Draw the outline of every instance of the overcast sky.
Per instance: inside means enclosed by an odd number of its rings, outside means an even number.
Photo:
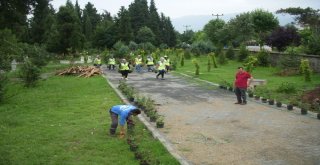
[[[155,0],[156,6],[160,15],[161,11],[163,13],[171,18],[176,18],[184,16],[193,15],[205,15],[218,14],[239,13],[251,11],[255,9],[261,8],[271,12],[273,12],[281,8],[296,7],[301,7],[303,8],[310,7],[314,9],[320,9],[320,0]],[[100,13],[106,10],[113,15],[117,14],[121,6],[125,6],[126,8],[135,0],[78,0],[79,5],[83,9],[85,5],[90,1],[98,11]],[[66,0],[52,0],[51,3],[57,10],[61,5],[65,5]],[[77,0],[71,0],[74,5]],[[150,3],[150,0],[147,1]]]

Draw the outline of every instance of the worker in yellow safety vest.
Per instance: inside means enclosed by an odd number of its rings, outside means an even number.
[[[154,68],[154,63],[153,59],[151,55],[148,55],[147,58],[146,63],[148,70],[149,73],[150,71],[153,72]]]
[[[127,79],[129,72],[130,74],[130,67],[129,62],[126,61],[126,59],[122,59],[119,65],[119,70],[122,75],[122,79],[123,79],[127,80],[128,78]]]
[[[135,59],[135,68],[138,73],[141,73],[142,61],[141,55],[138,55]]]
[[[165,67],[165,59],[162,57],[161,57],[159,62],[157,63],[157,67],[158,73],[156,77],[158,80],[159,76],[160,75],[161,75],[161,79],[164,80],[164,75],[166,67],[165,69],[166,65]]]
[[[109,60],[108,58],[108,69],[111,70],[111,66],[113,71],[115,68],[115,66],[116,62],[114,57],[113,56],[110,56]]]
[[[170,60],[166,54],[164,57],[165,61],[165,66],[167,74],[168,73],[170,69]]]
[[[94,65],[96,68],[100,68],[101,64],[101,59],[99,55],[98,54],[94,61]]]

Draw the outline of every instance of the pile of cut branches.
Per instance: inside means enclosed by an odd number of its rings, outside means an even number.
[[[58,75],[75,75],[79,77],[83,77],[87,78],[95,75],[101,75],[102,73],[100,69],[101,68],[97,68],[92,66],[73,66],[73,67],[65,69],[61,71],[59,71],[55,74]]]

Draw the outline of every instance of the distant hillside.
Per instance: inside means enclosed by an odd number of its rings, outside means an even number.
[[[191,16],[186,16],[173,19],[172,18],[172,23],[176,30],[182,33],[186,30],[186,25],[189,31],[191,29],[194,31],[198,31],[203,29],[204,25],[208,23],[211,19],[216,19],[216,17],[215,16],[207,15],[189,15]],[[293,17],[289,15],[275,14],[275,15],[278,19],[280,23],[280,25],[285,25],[294,21]],[[235,13],[231,14],[226,14],[223,16],[218,17],[220,18],[226,21],[226,22],[230,20],[232,18],[236,18],[234,17],[240,13]]]

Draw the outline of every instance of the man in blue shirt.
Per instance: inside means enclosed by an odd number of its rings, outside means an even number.
[[[130,105],[116,105],[112,107],[109,112],[110,112],[111,119],[112,121],[111,125],[110,132],[111,135],[115,135],[118,124],[118,116],[120,116],[120,122],[119,120],[120,128],[120,137],[124,137],[125,133],[125,131],[124,126],[127,121],[127,124],[133,124],[131,118],[132,115],[136,116],[137,115],[141,113],[141,112],[137,107]]]

